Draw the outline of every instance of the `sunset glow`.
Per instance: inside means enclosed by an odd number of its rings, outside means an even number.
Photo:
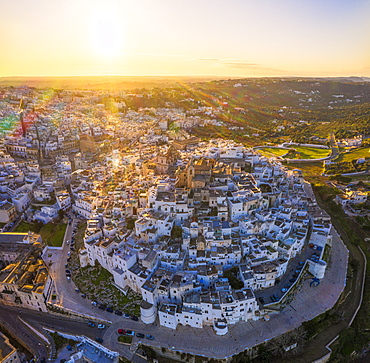
[[[0,76],[85,75],[165,75],[268,76],[301,75],[306,76],[370,75],[370,55],[368,49],[370,34],[369,16],[370,12],[369,2],[364,0],[348,1],[320,0],[309,1],[229,1],[213,0],[177,2],[168,0],[106,1],[71,0],[60,2],[41,0],[28,1],[24,0],[16,1],[0,0],[0,28],[2,36],[0,42],[2,56],[0,60]]]

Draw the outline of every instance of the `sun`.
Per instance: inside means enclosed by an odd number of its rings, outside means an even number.
[[[117,57],[122,53],[123,47],[123,31],[122,24],[115,13],[105,8],[95,10],[91,19],[91,30],[90,32],[92,49],[95,55],[102,58],[113,59]]]

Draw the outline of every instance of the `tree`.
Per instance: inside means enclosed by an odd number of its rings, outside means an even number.
[[[171,237],[174,239],[178,239],[182,237],[182,233],[183,231],[181,226],[174,225],[171,232]]]
[[[62,220],[64,216],[65,213],[63,209],[59,209],[58,212],[59,219]]]
[[[135,220],[137,219],[130,217],[128,219],[127,217],[126,223],[127,229],[128,229],[132,230],[135,226]]]

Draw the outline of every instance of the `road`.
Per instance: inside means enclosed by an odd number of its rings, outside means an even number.
[[[19,316],[34,328],[41,332],[43,327],[52,331],[53,330],[78,336],[85,336],[94,340],[97,337],[103,338],[103,344],[112,350],[117,351],[123,356],[133,362],[142,363],[146,361],[132,352],[128,346],[117,343],[117,328],[109,329],[108,325],[103,329],[98,329],[96,325],[94,328],[90,327],[84,322],[79,322],[71,318],[56,316],[51,314],[22,309],[21,314],[19,309],[11,307],[1,306],[0,313],[0,322],[4,321],[7,328],[10,326],[14,328],[12,331],[14,336],[18,336],[24,343],[37,353],[37,358],[47,357],[46,347],[43,340],[32,333],[20,323]],[[122,327],[124,318],[117,318],[116,326]]]
[[[22,316],[23,313],[19,314],[19,309],[1,306],[0,313],[0,324],[4,326],[6,330],[8,330],[11,335],[23,345],[25,345],[27,349],[39,359],[48,357],[47,348],[44,341],[39,337],[33,333],[20,321],[19,316]],[[22,311],[27,312],[27,309]]]
[[[339,147],[337,143],[335,138],[335,134],[332,132],[330,135],[330,141],[332,152],[331,156],[330,156],[329,160],[334,159],[338,156],[339,156],[340,152]]]

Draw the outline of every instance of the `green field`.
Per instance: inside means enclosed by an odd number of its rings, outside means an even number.
[[[330,155],[331,150],[329,149],[324,149],[312,147],[296,146],[294,146],[294,150],[295,148],[300,154],[300,159],[318,159],[326,157]]]
[[[370,147],[366,147],[368,148],[363,148],[355,149],[352,151],[341,153],[335,160],[335,162],[351,162],[352,160],[356,160],[360,158],[366,158],[364,157],[370,158]]]
[[[293,146],[291,149],[295,149],[298,153],[297,157],[292,157],[297,159],[318,159],[326,157],[330,155],[330,149],[324,149],[312,147],[298,146]],[[276,157],[280,156],[281,157],[288,153],[289,149],[277,148],[265,147],[256,150],[260,152],[265,156],[268,157]],[[287,158],[292,158],[288,156],[287,156]]]
[[[255,150],[259,152],[263,155],[267,157],[273,157],[282,156],[286,154],[289,150],[287,149],[279,148],[263,147],[265,148],[260,148]]]
[[[64,236],[67,225],[65,224],[59,224],[49,223],[44,225],[40,228],[39,224],[34,224],[22,221],[14,231],[15,232],[19,232],[21,233],[31,231],[41,234],[42,239],[47,245],[57,247],[61,247],[63,243]]]

